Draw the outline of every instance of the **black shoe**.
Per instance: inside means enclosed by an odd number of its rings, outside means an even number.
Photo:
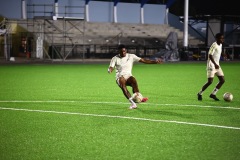
[[[198,92],[197,96],[199,101],[202,101],[202,94],[201,96]]]
[[[212,95],[208,96],[216,101],[220,101],[219,100],[216,96],[217,95],[210,94]]]

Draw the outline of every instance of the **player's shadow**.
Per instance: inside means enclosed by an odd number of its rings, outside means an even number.
[[[161,115],[174,117],[178,117],[190,119],[194,118],[194,115],[190,114],[187,114],[177,113],[173,111],[169,111],[161,110],[157,109],[159,110],[154,110],[152,109],[150,110],[143,108],[138,107],[137,110],[144,114],[149,115]]]

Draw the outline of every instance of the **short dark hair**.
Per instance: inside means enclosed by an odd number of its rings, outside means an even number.
[[[216,39],[222,38],[220,37],[223,36],[223,34],[221,33],[217,33],[215,36]]]
[[[125,46],[124,44],[120,44],[118,47],[118,50],[120,50],[126,47]]]

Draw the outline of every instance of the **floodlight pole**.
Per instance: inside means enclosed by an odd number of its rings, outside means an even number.
[[[184,30],[183,35],[184,33],[183,38],[183,45],[184,49],[187,49],[188,47],[188,14],[189,4],[189,0],[185,0],[184,5]]]

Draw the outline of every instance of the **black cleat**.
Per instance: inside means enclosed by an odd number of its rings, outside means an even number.
[[[197,96],[199,101],[202,101],[202,94],[201,96],[198,92]]]
[[[208,96],[216,101],[221,101],[215,96],[217,95],[210,94],[212,95]]]

